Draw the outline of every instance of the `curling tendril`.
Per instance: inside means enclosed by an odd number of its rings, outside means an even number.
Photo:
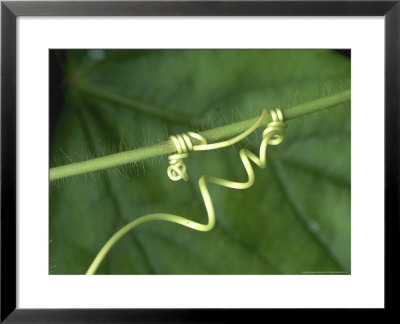
[[[88,275],[93,275],[113,245],[126,234],[139,225],[151,221],[166,221],[176,223],[198,231],[209,231],[215,226],[215,213],[211,197],[206,183],[212,183],[229,188],[236,189],[246,189],[250,187],[254,184],[255,176],[250,160],[261,168],[266,168],[266,151],[268,145],[278,145],[283,141],[287,125],[284,121],[282,111],[278,108],[268,110],[264,109],[262,113],[255,123],[251,127],[241,134],[231,139],[225,141],[209,144],[205,138],[199,134],[192,132],[171,136],[170,139],[175,145],[177,152],[169,157],[169,166],[167,170],[168,175],[171,180],[176,181],[182,179],[186,181],[189,179],[183,159],[189,156],[188,151],[200,151],[217,149],[233,145],[246,137],[256,129],[264,119],[268,111],[271,115],[272,121],[268,123],[262,134],[262,140],[258,156],[246,148],[242,148],[239,153],[240,158],[247,173],[248,179],[246,182],[237,182],[233,181],[206,175],[201,176],[198,182],[200,191],[205,205],[208,217],[208,224],[202,224],[183,217],[171,214],[161,213],[150,214],[137,218],[123,227],[110,238],[98,253],[86,273]],[[194,145],[191,140],[196,140],[198,144]]]

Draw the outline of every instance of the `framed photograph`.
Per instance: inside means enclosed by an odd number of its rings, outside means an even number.
[[[1,94],[1,320],[7,323],[32,322],[231,322],[250,312],[264,312],[270,309],[357,308],[391,309],[394,302],[388,297],[396,279],[390,262],[398,245],[399,83],[400,2],[396,1],[148,1],[36,2],[4,1],[1,7]]]

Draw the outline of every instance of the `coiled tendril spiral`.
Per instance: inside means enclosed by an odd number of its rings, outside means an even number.
[[[254,184],[255,178],[254,171],[251,165],[250,160],[261,168],[266,168],[266,151],[268,145],[278,145],[283,141],[287,125],[284,121],[283,112],[278,108],[268,110],[271,116],[272,121],[268,123],[262,134],[262,140],[258,156],[246,148],[242,148],[239,153],[240,157],[249,179],[245,182],[237,182],[233,181],[206,175],[201,176],[198,182],[200,191],[205,205],[208,217],[208,224],[202,224],[183,217],[171,214],[160,213],[150,214],[140,217],[127,224],[110,238],[98,253],[86,273],[88,275],[94,274],[100,264],[114,244],[132,229],[143,223],[151,221],[166,221],[176,223],[198,231],[209,231],[215,226],[215,213],[211,197],[206,183],[213,183],[222,186],[234,189],[246,189],[250,187]],[[188,177],[183,159],[187,157],[189,151],[197,151],[218,149],[224,147],[231,146],[246,137],[258,127],[264,119],[267,113],[265,108],[261,115],[253,125],[247,130],[241,134],[231,139],[216,143],[208,144],[206,139],[201,135],[197,133],[191,132],[185,134],[170,136],[171,139],[175,145],[177,152],[169,157],[169,166],[167,170],[168,175],[171,180],[176,181],[182,179],[187,181]],[[193,146],[192,139],[195,139],[199,144]]]
[[[189,133],[178,135],[173,135],[169,137],[173,142],[177,150],[176,154],[171,155],[168,157],[170,165],[167,170],[168,175],[171,180],[176,181],[182,179],[186,181],[189,179],[186,170],[186,166],[183,161],[183,159],[189,156],[188,152],[194,149],[191,138],[195,139],[199,141],[201,146],[207,144],[207,140],[201,135],[197,133],[191,132],[187,132]]]

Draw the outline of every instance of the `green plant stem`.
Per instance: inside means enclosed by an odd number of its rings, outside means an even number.
[[[56,167],[50,169],[50,181],[86,173],[105,169],[164,155],[174,153],[176,150],[174,143],[170,140],[161,143],[133,150],[118,153],[106,156],[84,161]],[[282,112],[286,121],[296,118],[350,101],[351,97],[351,91],[347,90],[342,92],[315,100],[291,107]],[[254,124],[259,117],[255,117],[250,119],[215,128],[199,133],[206,138],[208,142],[213,142],[240,134]],[[268,113],[260,127],[264,126],[271,121],[271,117]]]

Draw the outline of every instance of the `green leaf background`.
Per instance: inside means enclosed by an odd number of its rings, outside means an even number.
[[[51,136],[50,163],[51,167],[165,141],[172,134],[204,129],[258,116],[263,108],[288,107],[350,88],[350,59],[332,50],[59,50],[55,53],[63,72],[64,100],[61,113]],[[266,170],[255,167],[256,184],[248,190],[235,190],[209,185],[216,213],[216,227],[208,233],[198,232],[175,224],[157,221],[140,225],[115,245],[98,270],[98,274],[298,274],[314,272],[350,273],[350,104],[345,104],[310,115],[289,121],[285,141],[268,149]],[[257,150],[261,140],[260,130],[239,145],[211,152],[193,152],[186,161],[190,182],[172,182],[167,175],[168,160],[166,156],[118,168],[70,178],[50,184],[50,273],[55,274],[84,274],[99,250],[112,234],[132,220],[146,214],[158,212],[172,213],[205,223],[207,216],[196,180],[202,175],[207,174],[245,182],[246,175],[238,155],[241,146]]]

